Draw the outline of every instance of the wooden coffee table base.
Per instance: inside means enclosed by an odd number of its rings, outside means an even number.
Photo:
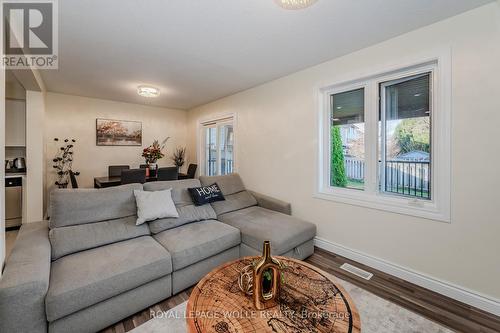
[[[188,331],[194,333],[252,333],[271,332],[276,333],[295,332],[317,332],[360,333],[360,320],[358,312],[350,297],[334,278],[314,267],[304,262],[290,258],[276,257],[288,267],[284,272],[284,282],[280,294],[280,305],[263,311],[255,310],[252,299],[241,292],[238,286],[238,277],[242,268],[252,262],[257,257],[246,257],[223,265],[217,268],[204,277],[192,291],[187,306],[187,321]]]

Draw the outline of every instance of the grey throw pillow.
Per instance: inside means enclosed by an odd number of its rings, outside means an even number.
[[[150,191],[134,190],[134,195],[136,199],[138,217],[135,225],[139,225],[147,221],[152,221],[157,219],[171,217],[178,218],[179,216],[178,212],[172,199],[171,189],[168,189],[160,191]]]

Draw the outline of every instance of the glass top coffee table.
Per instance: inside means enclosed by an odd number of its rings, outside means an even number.
[[[313,266],[301,261],[289,258],[281,257],[275,257],[286,265],[283,276],[284,282],[281,287],[279,305],[262,311],[256,310],[253,305],[253,297],[245,295],[239,288],[238,279],[241,269],[258,257],[245,257],[225,264],[215,269],[202,279],[192,291],[187,306],[187,322],[188,332],[195,333],[236,333],[271,332],[275,333],[296,332],[316,332],[357,333],[361,332],[359,314],[349,295],[338,282],[330,275]]]

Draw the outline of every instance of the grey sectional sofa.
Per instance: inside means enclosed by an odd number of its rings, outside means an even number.
[[[198,180],[188,180],[134,184],[105,189],[54,190],[50,200],[50,221],[24,225],[21,229],[0,281],[0,332],[95,332],[121,320],[193,285],[216,266],[242,256],[260,254],[263,240],[270,240],[274,254],[304,259],[313,253],[313,239],[317,230],[313,224],[292,217],[290,204],[246,190],[238,174],[218,177],[202,177]],[[136,208],[133,189],[155,190],[172,188],[172,196],[180,217],[162,219],[135,226]],[[200,186],[200,180],[202,185],[218,184],[227,200],[203,206],[194,206],[186,188]]]

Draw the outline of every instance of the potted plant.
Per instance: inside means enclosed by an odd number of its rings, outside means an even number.
[[[181,147],[177,147],[174,152],[171,158],[178,170],[179,173],[181,168],[185,163],[185,158],[186,148]]]
[[[164,140],[163,140],[161,144],[160,144],[158,140],[154,140],[152,145],[149,146],[143,149],[142,155],[145,159],[145,161],[149,170],[156,170],[157,166],[156,164],[158,160],[164,157],[166,155],[162,152],[165,147],[166,144],[170,137],[168,137]]]
[[[54,168],[56,172],[57,179],[54,184],[61,188],[67,188],[69,183],[69,174],[72,169],[73,158],[74,152],[73,153],[74,144],[77,141],[74,139],[70,139],[66,138],[63,145],[59,147],[56,155],[52,160]],[[73,171],[76,177],[81,173]],[[59,142],[59,138],[54,138],[54,142]]]

